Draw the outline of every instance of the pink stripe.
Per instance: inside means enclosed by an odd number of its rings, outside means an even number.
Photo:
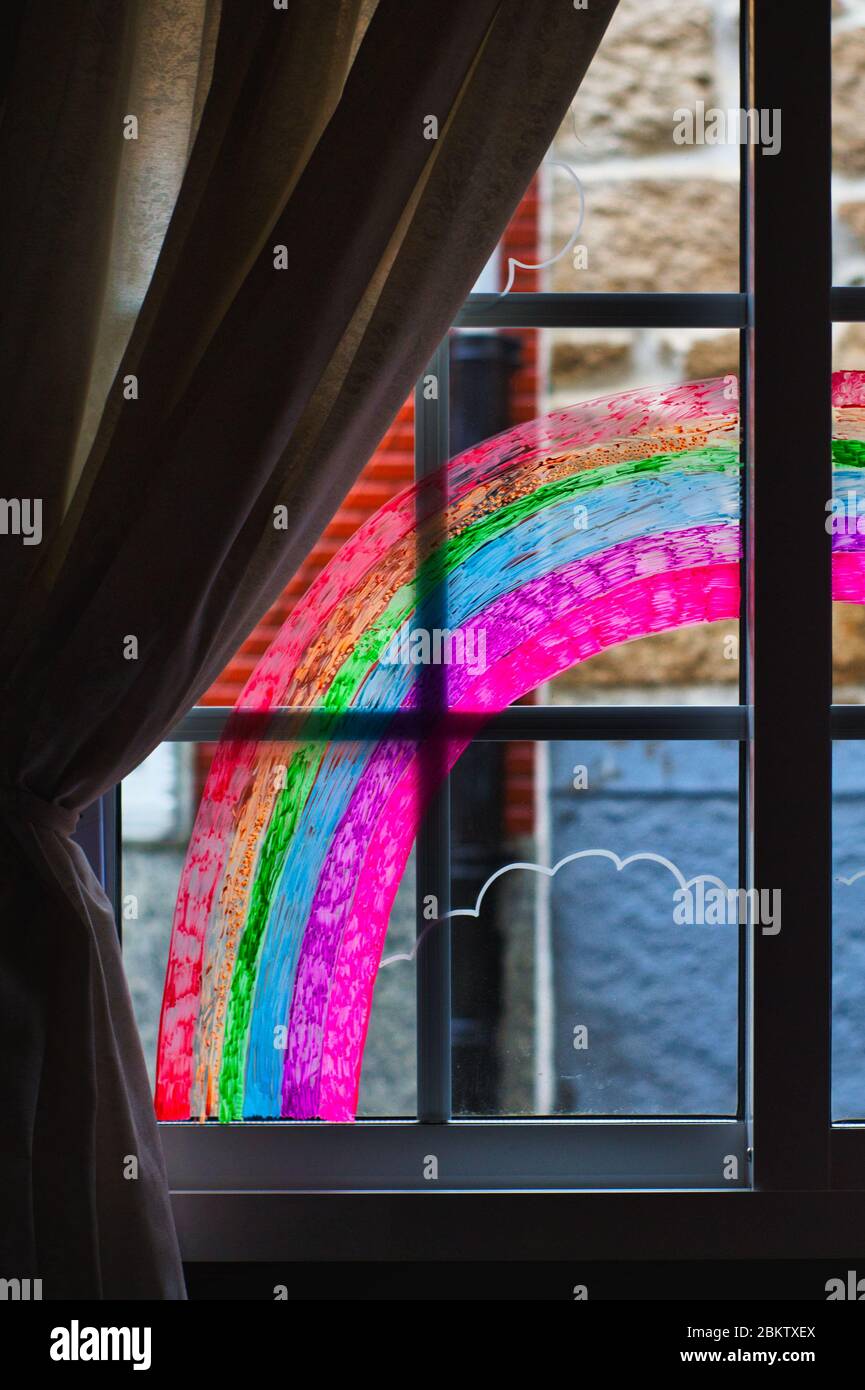
[[[865,550],[832,554],[832,598],[837,601],[860,604],[865,603]]]
[[[836,371],[832,375],[832,405],[836,407],[858,407],[865,406],[865,371]]]

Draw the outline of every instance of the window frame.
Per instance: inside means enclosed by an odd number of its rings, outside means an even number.
[[[865,707],[831,707],[831,553],[822,518],[831,489],[831,322],[865,322],[865,288],[832,287],[830,0],[814,0],[792,22],[781,0],[741,0],[742,105],[783,110],[783,151],[771,158],[742,147],[740,291],[722,295],[471,295],[455,327],[738,326],[743,344],[741,411],[745,577],[741,640],[742,691],[739,706],[712,708],[515,707],[490,720],[483,737],[736,737],[741,747],[740,813],[746,885],[782,887],[785,927],[776,938],[746,929],[743,976],[747,1030],[740,1115],[734,1120],[449,1120],[449,1066],[441,1022],[449,981],[448,933],[431,933],[418,955],[419,991],[436,1005],[437,1020],[419,1018],[419,1101],[417,1121],[364,1121],[350,1127],[294,1122],[161,1126],[184,1253],[190,1259],[280,1259],[290,1238],[293,1259],[569,1257],[577,1228],[583,1258],[684,1257],[711,1249],[718,1257],[814,1258],[844,1250],[865,1206],[865,1124],[831,1122],[831,738],[865,738]],[[437,405],[416,397],[416,447],[419,472],[447,458],[446,344],[429,367],[446,381]],[[418,891],[446,893],[447,793],[438,797],[419,840]],[[116,893],[120,792],[108,794],[82,833]],[[228,711],[193,710],[168,737],[211,741]],[[738,1182],[709,1179],[716,1148],[740,1157]],[[791,611],[810,642],[806,663],[789,639]],[[432,1151],[441,1159],[439,1183],[424,1181],[419,1160]],[[782,461],[809,458],[791,490]],[[796,528],[797,550],[785,545],[790,526]]]

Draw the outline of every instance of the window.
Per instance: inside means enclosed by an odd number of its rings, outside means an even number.
[[[498,689],[494,714],[455,730],[448,710],[436,739],[416,738],[419,776],[393,804],[389,843],[411,843],[413,792],[449,760],[446,735],[468,746],[427,806],[390,921],[378,878],[370,869],[362,913],[389,934],[367,1041],[392,1058],[359,1104],[357,1124],[321,1123],[323,1077],[332,1119],[348,1119],[356,1073],[342,1073],[332,1047],[310,1071],[306,1015],[299,1019],[289,1063],[272,1034],[287,1019],[271,1013],[249,1085],[226,1088],[178,1047],[185,1090],[167,1070],[165,1144],[191,1257],[230,1253],[238,1222],[219,1201],[244,1200],[245,1258],[267,1258],[283,1220],[275,1193],[423,1192],[438,1188],[507,1192],[513,1234],[544,1227],[547,1253],[564,1248],[553,1211],[518,1204],[524,1189],[567,1188],[605,1256],[662,1251],[671,1210],[685,1242],[723,1199],[718,1252],[748,1249],[763,1201],[791,1191],[835,1243],[844,1218],[831,1190],[862,1185],[860,965],[846,969],[836,1022],[836,1123],[832,1125],[831,739],[862,740],[861,704],[831,705],[831,574],[825,510],[831,484],[831,321],[865,322],[865,292],[851,283],[830,293],[829,7],[818,3],[797,15],[795,35],[780,6],[742,5],[742,106],[784,115],[778,149],[741,144],[741,199],[731,174],[729,141],[668,148],[655,164],[655,205],[670,206],[669,242],[650,284],[639,284],[616,178],[605,141],[620,138],[629,161],[653,128],[619,102],[625,127],[617,137],[590,79],[577,140],[596,129],[601,144],[587,160],[584,219],[598,218],[609,263],[587,291],[575,255],[543,271],[516,269],[511,293],[475,292],[415,393],[415,454],[420,493],[451,453],[448,384],[457,345],[478,332],[522,338],[535,365],[556,361],[560,377],[549,406],[596,397],[600,362],[616,390],[669,384],[686,399],[690,382],[710,378],[715,423],[740,417],[740,450],[729,431],[713,432],[693,506],[710,499],[711,517],[690,520],[716,533],[717,586],[690,585],[705,643],[692,649],[689,680],[668,680],[676,636],[635,622],[614,666],[587,663],[579,676],[528,662]],[[770,895],[758,922],[687,923],[660,934],[659,862],[619,865],[582,850],[606,850],[624,860],[646,846],[684,874]],[[395,731],[360,713],[306,734],[306,762],[292,766],[284,744],[294,717],[287,709],[267,727],[267,754],[277,775],[310,779],[319,752],[345,798],[374,738],[384,760]],[[522,549],[501,545],[489,577],[481,564],[427,589],[416,564],[404,583],[421,588],[421,628],[448,630],[459,596],[489,578],[491,603],[507,566],[562,545],[563,565],[579,562],[578,489],[562,492],[570,524],[524,531]],[[736,47],[721,19],[730,7],[703,7],[717,22],[690,26],[681,107],[734,106]],[[209,1014],[224,1031],[260,998],[258,977],[236,987],[231,924],[210,962]],[[700,269],[705,246],[675,209],[687,204],[696,220],[695,180],[706,180],[725,245],[716,283]],[[443,1221],[442,1248],[488,1250],[450,1205],[420,1217],[417,1200],[404,1207],[406,1230],[434,1248],[429,1222]],[[212,743],[225,727],[225,711],[200,708],[180,723],[167,750]],[[855,824],[858,758],[836,742],[835,815]],[[355,1006],[356,934],[348,942],[339,1007],[344,1022]],[[612,27],[598,60],[623,78],[628,50]],[[433,662],[421,698],[439,715],[449,679]],[[365,845],[370,823],[361,822],[332,849],[335,865]],[[558,249],[568,192],[551,196],[549,260]],[[770,1236],[764,1254],[797,1253],[797,1223]],[[436,515],[421,508],[420,549],[442,543]],[[334,1257],[348,1245],[305,1229],[306,1247]],[[304,964],[309,999],[323,979],[321,951]],[[726,263],[737,240],[736,203],[742,228],[739,290]],[[184,1116],[217,1114],[221,1103],[234,1123],[189,1124]],[[319,903],[325,926],[341,908],[336,892]],[[741,514],[742,559],[724,547]],[[699,245],[690,282],[681,262],[688,241]],[[859,954],[855,923],[834,949]],[[743,390],[725,414],[724,389],[736,376]],[[315,891],[297,881],[282,893],[286,903]],[[356,1059],[367,1019],[362,1009],[353,1020]],[[542,559],[526,563],[527,583],[549,570]],[[710,41],[727,59],[714,68],[704,60]],[[532,786],[528,801],[510,796],[524,775]],[[624,2],[617,18],[625,35],[635,7]],[[419,940],[406,941],[412,895]],[[590,219],[578,241],[593,260]],[[544,171],[540,187],[558,185],[561,172]],[[339,808],[325,798],[314,825]],[[315,1043],[327,1028],[319,998]],[[403,970],[416,988],[389,987]],[[854,861],[842,854],[833,871],[847,874]],[[625,1229],[609,1240],[611,1212]]]

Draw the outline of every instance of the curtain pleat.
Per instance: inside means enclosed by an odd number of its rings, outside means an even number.
[[[93,350],[97,335],[110,246],[115,192],[122,154],[121,122],[131,66],[134,15],[131,7],[105,1],[88,4],[24,6],[0,132],[0,186],[4,190],[0,229],[0,438],[3,444],[3,477],[18,496],[26,479],[25,496],[43,499],[43,535],[47,540],[59,526],[63,480],[75,450],[85,404]],[[7,600],[25,589],[42,553],[40,547],[0,545],[0,591]]]
[[[44,498],[45,531],[40,547],[0,536],[0,892],[4,909],[0,934],[0,1103],[13,1119],[2,1140],[2,1251],[7,1273],[43,1278],[45,1297],[183,1297],[183,1284],[150,1096],[109,904],[69,831],[77,812],[139,763],[204,689],[290,578],[353,482],[479,273],[546,150],[616,5],[598,0],[587,10],[513,0],[292,0],[282,9],[241,0],[177,0],[171,5],[78,0],[51,7],[25,4],[0,132],[0,173],[13,181],[0,217],[2,276],[0,472],[4,495]],[[139,142],[122,140],[123,115],[139,114]],[[288,530],[274,527],[274,507],[288,507]],[[438,139],[427,139],[429,115],[438,119]]]

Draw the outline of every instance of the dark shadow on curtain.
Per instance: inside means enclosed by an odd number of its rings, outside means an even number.
[[[44,1298],[183,1298],[183,1282],[156,1125],[109,904],[71,835],[78,811],[138,764],[201,693],[290,578],[357,476],[483,266],[545,152],[615,8],[615,0],[594,0],[588,10],[507,0],[288,1],[285,10],[238,0],[68,0],[62,5],[24,4],[0,131],[0,303],[0,426],[3,498],[42,500],[42,544],[0,535],[0,895],[1,1275],[42,1278]],[[154,270],[136,268],[131,227],[148,223],[135,201],[160,158],[152,136],[179,87],[188,90],[186,135],[165,122],[165,149],[190,147]],[[125,274],[142,273],[149,288],[131,311],[122,294]],[[124,139],[124,121],[139,103],[140,145]],[[289,530],[273,527],[274,507],[288,506]],[[427,114],[439,118],[438,140],[423,138]]]

